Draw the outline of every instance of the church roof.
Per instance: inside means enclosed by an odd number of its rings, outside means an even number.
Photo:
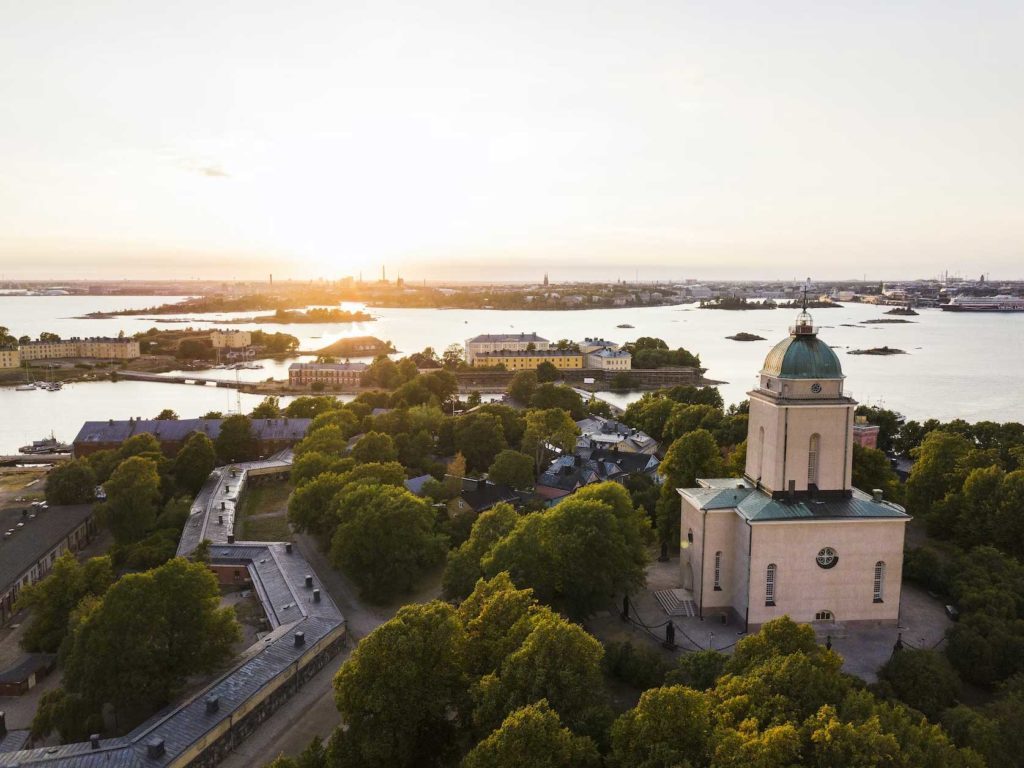
[[[843,378],[839,358],[829,345],[818,339],[816,334],[795,334],[775,345],[766,357],[762,371],[766,374],[783,378],[816,379]]]
[[[873,497],[855,488],[849,498],[814,500],[803,499],[793,502],[773,498],[765,492],[748,487],[740,488],[736,479],[699,480],[703,487],[678,490],[703,510],[735,509],[738,514],[750,522],[823,519],[910,519],[902,506],[886,501],[875,502]]]

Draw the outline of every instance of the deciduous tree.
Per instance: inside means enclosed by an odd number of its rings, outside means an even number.
[[[61,505],[82,504],[92,501],[95,493],[96,475],[91,465],[85,459],[77,459],[58,465],[47,474],[46,481],[46,501],[52,505]]]

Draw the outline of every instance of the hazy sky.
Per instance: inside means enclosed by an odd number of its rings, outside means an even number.
[[[1019,2],[577,2],[452,2],[201,0],[0,0],[0,271],[10,277],[334,276],[388,268],[411,278],[591,277],[662,277],[917,276],[948,270],[1024,278],[1024,6]]]

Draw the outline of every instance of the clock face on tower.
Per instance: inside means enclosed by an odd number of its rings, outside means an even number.
[[[822,387],[820,383],[814,383],[811,387],[811,391],[816,394],[821,392],[822,391]]]

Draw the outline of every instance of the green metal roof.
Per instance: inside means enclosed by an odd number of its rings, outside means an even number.
[[[763,491],[746,488],[724,488],[726,482],[736,483],[737,479],[723,480],[702,480],[700,488],[679,489],[680,493],[692,500],[703,510],[735,509],[737,513],[750,522],[822,519],[910,519],[902,506],[886,501],[877,502],[869,495],[854,487],[850,498],[834,500],[803,500],[792,503],[774,499]]]
[[[810,379],[834,379],[843,377],[840,361],[835,352],[825,343],[818,339],[816,335],[810,333],[791,336],[777,344],[767,355],[762,371],[766,374],[783,378]]]

